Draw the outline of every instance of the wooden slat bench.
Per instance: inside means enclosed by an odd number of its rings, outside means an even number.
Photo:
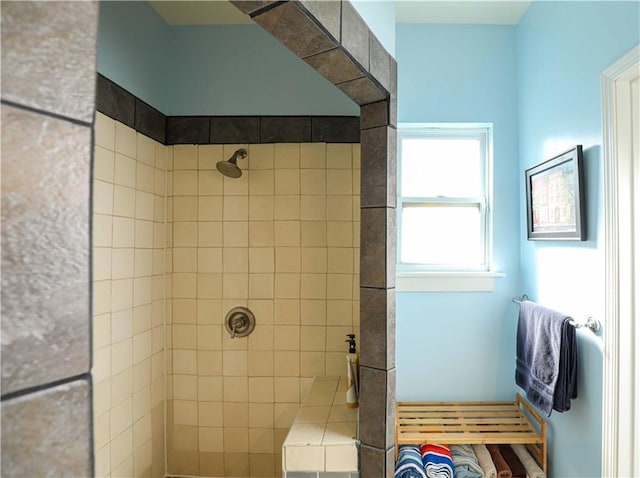
[[[437,443],[450,445],[455,444],[524,444],[546,474],[547,458],[546,423],[542,418],[520,394],[516,394],[514,402],[397,402],[396,407],[396,458],[399,445],[412,444]]]

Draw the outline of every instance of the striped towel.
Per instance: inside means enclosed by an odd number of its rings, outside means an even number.
[[[453,464],[450,450],[446,445],[426,444],[421,446],[422,461],[427,478],[453,478]]]
[[[404,445],[399,447],[398,457],[395,468],[394,478],[426,478],[423,467],[422,459],[419,447],[416,445]]]
[[[456,478],[484,478],[484,474],[477,457],[471,445],[452,445],[451,448],[452,459],[454,467],[454,473]]]

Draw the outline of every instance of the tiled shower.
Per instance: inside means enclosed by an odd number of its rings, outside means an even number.
[[[94,182],[94,367],[97,476],[126,474],[160,476],[166,455],[169,474],[212,476],[280,476],[282,443],[314,375],[345,375],[345,334],[359,332],[359,265],[360,167],[359,144],[307,143],[181,145],[165,146],[98,112]],[[223,324],[226,313],[237,306],[248,307],[256,316],[256,329],[248,337],[232,339]],[[249,155],[237,163],[244,172],[240,179],[224,178],[214,167],[243,146]],[[164,453],[164,430],[168,444]]]

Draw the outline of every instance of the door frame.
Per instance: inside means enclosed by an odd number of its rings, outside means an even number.
[[[605,276],[604,360],[603,370],[602,477],[636,477],[640,466],[634,453],[639,444],[640,425],[634,419],[635,413],[640,413],[638,385],[635,377],[640,370],[640,355],[634,355],[634,342],[638,342],[640,335],[635,323],[636,299],[634,291],[634,278],[640,281],[640,273],[637,256],[640,252],[634,244],[639,242],[638,230],[634,230],[634,224],[640,216],[640,211],[633,207],[634,189],[634,178],[637,185],[640,172],[633,167],[632,116],[630,89],[631,81],[637,77],[640,66],[640,45],[637,45],[602,73],[601,81],[604,173]],[[636,198],[640,191],[637,187]]]

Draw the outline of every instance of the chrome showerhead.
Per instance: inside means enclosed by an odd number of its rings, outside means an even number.
[[[216,166],[219,172],[220,172],[225,176],[232,178],[238,178],[242,176],[242,171],[237,165],[237,157],[243,159],[247,157],[247,153],[246,149],[241,148],[241,149],[236,150],[230,159],[226,161],[221,161],[217,162]]]

